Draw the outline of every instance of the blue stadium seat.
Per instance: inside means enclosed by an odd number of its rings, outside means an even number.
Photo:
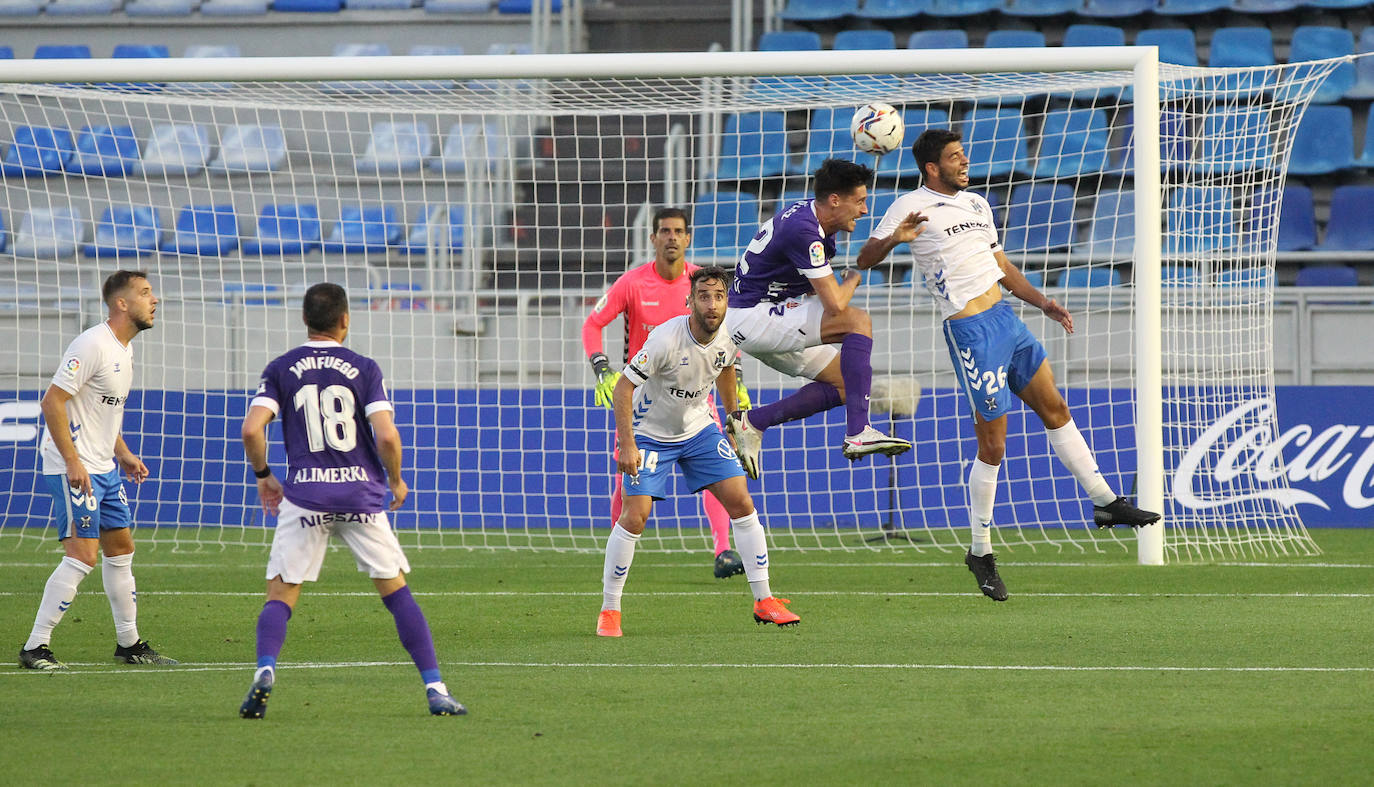
[[[1316,247],[1319,251],[1361,251],[1374,250],[1374,221],[1369,220],[1374,214],[1374,186],[1347,185],[1334,188],[1331,195],[1330,215],[1323,242]]]
[[[124,9],[126,15],[132,17],[179,17],[191,15],[195,7],[195,0],[130,0]]]
[[[112,54],[112,58],[166,58],[171,57],[167,45],[155,44],[126,44],[115,44]]]
[[[1345,92],[1345,98],[1356,99],[1363,99],[1374,98],[1374,57],[1362,57],[1355,63],[1356,83]],[[1359,36],[1357,44],[1357,53],[1362,54],[1374,53],[1374,25],[1369,25],[1362,30]]]
[[[106,207],[96,225],[93,242],[84,245],[82,249],[84,256],[92,258],[134,258],[156,253],[162,233],[161,225],[156,210],[148,206],[123,206]]]
[[[1236,244],[1235,218],[1231,188],[1222,186],[1183,186],[1172,189],[1167,199],[1165,212],[1166,230],[1163,240],[1163,255],[1174,258],[1233,248]]]
[[[486,13],[492,10],[492,0],[424,0],[425,11],[429,13]]]
[[[960,49],[969,47],[967,32],[961,29],[950,29],[946,30],[926,30],[912,32],[908,38],[907,49]]]
[[[1002,195],[1005,189],[1005,186],[991,190],[976,188],[970,190],[984,198],[988,203],[993,215],[995,226],[1001,227],[1005,226]]]
[[[1361,155],[1355,162],[1357,166],[1368,168],[1374,168],[1374,105],[1371,105],[1368,116],[1366,120],[1364,142]]]
[[[1076,232],[1073,219],[1074,209],[1074,189],[1066,184],[1024,183],[1014,187],[1008,205],[1004,245],[1008,252],[1066,250],[1075,242]]]
[[[1272,287],[1274,283],[1274,275],[1271,270],[1263,269],[1246,268],[1244,269],[1227,269],[1216,272],[1213,278],[1216,285],[1223,287]]]
[[[174,230],[170,238],[164,241],[160,249],[165,252],[185,255],[208,256],[220,256],[236,249],[239,244],[238,221],[232,204],[215,205],[187,205],[179,211]]]
[[[1065,15],[1076,12],[1082,6],[1082,0],[1007,0],[1006,5],[998,9],[1003,14],[1015,17],[1043,17]],[[962,3],[969,0],[961,0]]]
[[[1119,286],[1122,282],[1120,272],[1115,268],[1108,266],[1071,267],[1059,277],[1058,286],[1072,288],[1086,288]]]
[[[286,158],[285,140],[281,127],[276,125],[234,125],[226,128],[220,142],[219,155],[206,166],[210,171],[220,173],[255,172],[277,171]]]
[[[14,242],[13,253],[19,257],[46,259],[66,259],[74,256],[85,235],[85,218],[79,209],[70,207],[33,208],[23,216]]]
[[[1305,25],[1297,27],[1293,33],[1288,63],[1293,63],[1349,56],[1355,52],[1355,39],[1352,32],[1341,28]],[[1348,61],[1337,66],[1326,78],[1312,98],[1313,103],[1332,103],[1338,101],[1357,83],[1356,66]],[[1294,76],[1300,78],[1305,75],[1298,68]]]
[[[51,0],[43,9],[45,16],[102,16],[112,14],[118,7],[119,3],[114,0]]]
[[[1358,286],[1358,273],[1355,268],[1347,265],[1307,265],[1298,270],[1295,282],[1295,286],[1308,287],[1333,287]]]
[[[1140,30],[1136,35],[1135,44],[1139,46],[1156,46],[1159,50],[1159,60],[1163,63],[1191,66],[1199,66],[1195,36],[1192,30],[1187,28],[1156,28]]]
[[[412,0],[343,0],[343,8],[350,10],[405,10],[413,7]]]
[[[265,256],[296,255],[320,249],[321,229],[317,205],[302,203],[298,204],[268,204],[264,206],[256,224],[256,235],[242,243],[242,249],[245,254],[260,254]]]
[[[1277,235],[1277,252],[1308,251],[1316,245],[1317,236],[1313,195],[1309,187],[1298,185],[1286,185],[1283,190]]]
[[[990,31],[987,35],[983,44],[984,48],[1037,48],[1046,46],[1046,39],[1043,32],[1031,30],[1003,30],[999,29]]]
[[[1100,172],[1106,169],[1109,131],[1105,110],[1086,107],[1073,107],[1065,109],[1052,110],[1045,115],[1034,176],[1041,178],[1065,178]]]
[[[1353,119],[1350,107],[1343,105],[1317,105],[1308,107],[1298,125],[1293,139],[1288,174],[1293,175],[1321,175],[1335,173],[1356,166],[1353,155],[1354,145]]]
[[[1012,107],[976,107],[965,116],[961,126],[965,151],[970,160],[969,174],[971,178],[978,179],[1003,176],[1014,173],[1029,174],[1030,170],[1026,136],[1020,111]]]
[[[74,151],[74,139],[69,129],[26,125],[15,127],[14,139],[0,164],[0,174],[6,177],[29,176],[44,176],[61,173]]]
[[[1214,31],[1211,39],[1208,63],[1209,67],[1230,68],[1248,68],[1275,65],[1273,38],[1270,28],[1255,26],[1251,27],[1229,27],[1219,28]],[[1277,80],[1277,74],[1270,72],[1252,71],[1244,73],[1210,77],[1204,80],[1204,89],[1217,89],[1243,97],[1253,96],[1273,87]]]
[[[1200,284],[1200,278],[1195,268],[1189,265],[1175,264],[1163,264],[1161,268],[1161,284],[1166,287],[1175,287],[1194,286]]]
[[[248,306],[257,306],[270,305],[279,306],[283,304],[283,299],[278,295],[273,295],[281,292],[283,288],[279,285],[259,282],[224,282],[222,288],[224,295],[222,303],[236,303]]]
[[[693,242],[692,246],[694,257],[701,259],[714,257],[733,265],[759,228],[759,207],[757,199],[750,195],[727,192],[700,194],[695,200],[692,211]]]
[[[832,50],[883,50],[896,48],[895,35],[889,30],[844,30],[837,33],[832,44]]]
[[[780,112],[752,112],[741,115],[728,115],[723,136],[719,167],[716,174],[716,179],[730,181],[772,177],[784,174],[787,170],[787,138],[784,115]]]
[[[1040,270],[1022,270],[1022,274],[1027,281],[1032,286],[1038,289],[1043,289],[1045,286],[1045,273]]]
[[[461,174],[467,171],[469,164],[485,166],[489,171],[493,171],[509,157],[509,151],[506,136],[498,123],[490,122],[483,124],[472,122],[456,123],[450,128],[444,142],[441,154],[430,162],[429,167],[432,171],[453,174]]]
[[[188,175],[197,173],[204,169],[210,153],[210,146],[206,127],[198,124],[162,124],[154,126],[144,149],[140,164],[141,172],[145,175]]]
[[[360,174],[390,174],[419,171],[426,159],[434,154],[434,138],[427,123],[396,123],[384,122],[374,126],[364,154],[355,161],[355,169]]]
[[[1273,167],[1275,154],[1269,129],[1271,111],[1265,107],[1253,106],[1238,114],[1208,114],[1204,119],[1201,140],[1201,158],[1211,170],[1222,172],[1234,172]]]
[[[50,44],[36,46],[34,59],[65,59],[88,58],[92,57],[89,45],[79,44],[72,45]]]
[[[824,86],[825,78],[814,76],[769,76],[755,78],[749,92],[751,99],[763,101],[777,100],[803,96]],[[761,51],[818,51],[822,48],[819,34],[808,31],[771,31],[760,36],[757,49]]]
[[[860,286],[871,287],[881,286],[887,283],[887,278],[882,268],[877,267],[861,271]]]
[[[1003,0],[932,0],[930,7],[924,12],[927,16],[960,19],[997,10],[1003,6]]]
[[[362,43],[358,42],[339,42],[333,47],[332,56],[337,57],[383,57],[392,55],[389,45],[383,42]]]
[[[400,243],[403,236],[403,227],[397,209],[394,205],[378,205],[368,206],[350,205],[342,207],[339,221],[335,223],[330,235],[323,245],[324,252],[354,254],[359,253],[384,254],[392,247]]]
[[[857,0],[787,0],[786,6],[776,15],[782,20],[794,22],[833,22],[857,13],[859,4]]]
[[[0,46],[0,59],[14,59],[13,49],[9,46]]]
[[[411,56],[459,56],[464,54],[464,49],[461,45],[451,44],[413,44],[406,53]]]
[[[894,189],[883,189],[871,194],[869,205],[869,213],[856,221],[855,231],[837,239],[838,243],[837,249],[841,258],[854,258],[895,201],[899,195]],[[885,264],[908,262],[909,245],[904,243],[894,247]]]
[[[202,16],[231,16],[260,15],[267,14],[268,0],[203,0],[198,10]]]
[[[1229,7],[1231,0],[1161,0],[1160,4],[1152,12],[1167,16],[1187,16],[1205,14],[1225,9]]]
[[[1302,5],[1304,0],[1233,0],[1229,8],[1237,13],[1252,14],[1269,14],[1286,13]]]
[[[74,152],[66,166],[67,171],[91,175],[100,175],[108,177],[119,177],[140,172],[138,141],[131,126],[87,126],[75,137]]]
[[[839,158],[852,161],[871,160],[866,154],[861,154],[854,146],[849,130],[853,112],[848,107],[839,109],[823,108],[812,110],[807,139],[807,148],[801,170],[808,173],[814,172],[826,158]]]
[[[887,20],[905,19],[927,12],[933,0],[865,0],[856,15],[861,18]]]
[[[184,49],[183,58],[211,58],[238,57],[242,56],[241,47],[237,44],[190,44]]]
[[[1363,8],[1369,5],[1368,0],[1303,0],[1303,6],[1310,8],[1329,9],[1356,9]]]
[[[273,0],[272,9],[277,12],[333,13],[341,10],[341,0]]]
[[[35,16],[39,14],[46,0],[0,0],[0,18],[7,17],[18,17]]]
[[[464,244],[465,222],[465,209],[463,205],[441,205],[422,206],[416,217],[403,248],[405,252],[414,255],[426,255],[431,245],[444,253],[461,251]]]
[[[757,51],[818,51],[822,49],[820,34],[809,31],[790,30],[788,31],[774,31],[763,33],[759,38]]]
[[[497,9],[500,13],[511,14],[532,14],[532,0],[501,0],[497,5]],[[560,0],[552,0],[551,9],[552,13],[560,13],[562,4]]]
[[[904,107],[900,110],[904,122],[905,134],[904,144],[900,148],[881,157],[876,169],[878,175],[884,177],[902,177],[922,174],[909,145],[927,128],[949,126],[949,113],[942,109],[929,109],[913,107]],[[871,157],[865,155],[859,157],[860,162]]]
[[[1066,47],[1115,46],[1124,46],[1126,42],[1125,31],[1120,27],[1107,25],[1085,24],[1072,24],[1065,29],[1062,45]]]
[[[1123,260],[1132,260],[1134,249],[1134,193],[1129,188],[1102,191],[1098,194],[1088,228],[1088,237],[1080,248],[1092,261]]]
[[[1081,16],[1092,18],[1121,18],[1142,17],[1147,13],[1153,11],[1157,4],[1156,0],[1086,0],[1085,4],[1077,13]]]
[[[1179,111],[1161,108],[1160,117],[1160,154],[1162,171],[1176,171],[1188,165],[1192,161],[1193,137],[1189,130],[1188,117]],[[1132,134],[1123,141],[1123,149],[1119,154],[1120,160],[1113,167],[1113,172],[1129,173],[1134,168],[1133,110],[1127,110],[1126,127]]]

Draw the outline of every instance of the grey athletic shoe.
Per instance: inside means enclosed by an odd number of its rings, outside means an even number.
[[[178,665],[178,661],[161,655],[145,640],[140,640],[128,647],[117,646],[114,653],[114,661],[130,664],[163,665],[165,666]]]
[[[736,451],[741,467],[749,478],[757,480],[760,476],[759,455],[761,451],[761,433],[749,425],[746,412],[737,411],[727,416],[725,425],[727,432],[734,442]]]
[[[912,444],[903,439],[886,435],[869,425],[863,431],[856,435],[845,437],[842,452],[844,457],[852,461],[871,454],[879,453],[889,456],[895,456],[912,449]]]
[[[56,659],[49,646],[45,644],[29,650],[21,650],[19,656],[19,664],[22,668],[47,671],[69,670],[68,666]]]

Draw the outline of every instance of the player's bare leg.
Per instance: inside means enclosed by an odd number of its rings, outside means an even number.
[[[608,538],[603,568],[603,604],[598,616],[596,635],[606,637],[622,637],[620,602],[637,543],[644,529],[652,508],[652,497],[645,495],[629,495],[623,497],[621,515]]]
[[[743,557],[745,574],[754,598],[754,619],[760,623],[773,623],[780,626],[794,625],[801,619],[785,607],[790,601],[772,596],[769,580],[769,560],[765,533],[754,506],[743,477],[735,476],[711,484],[708,488],[720,501],[731,518],[735,542]]]

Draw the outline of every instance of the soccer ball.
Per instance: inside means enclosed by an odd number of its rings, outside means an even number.
[[[881,155],[892,151],[903,145],[904,125],[901,116],[895,108],[887,104],[875,102],[862,106],[855,112],[851,124],[851,134],[855,145],[861,152]]]

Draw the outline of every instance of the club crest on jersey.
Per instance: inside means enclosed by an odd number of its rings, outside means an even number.
[[[982,204],[976,200],[971,203],[972,208],[975,212],[980,214],[984,213],[984,209]]]
[[[996,411],[998,408],[998,403],[995,397],[989,396],[985,398],[985,408],[989,411]]]
[[[825,248],[821,241],[814,241],[809,248],[809,256],[810,262],[813,267],[820,267],[826,264]]]
[[[79,371],[80,366],[80,362],[78,358],[73,357],[68,359],[65,363],[63,368],[68,377],[73,376]]]
[[[723,350],[719,350],[713,362],[713,367],[716,371],[723,369],[726,364],[726,352]]]

